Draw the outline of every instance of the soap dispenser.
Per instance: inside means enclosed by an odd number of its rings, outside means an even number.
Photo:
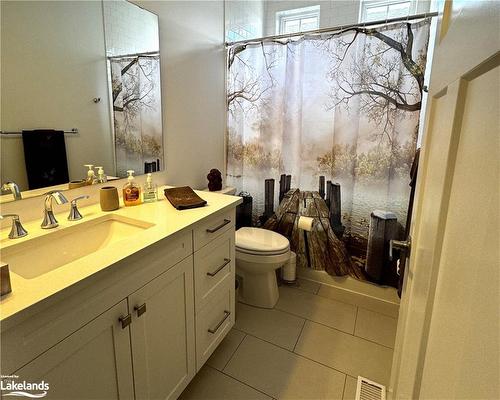
[[[103,183],[107,182],[107,177],[105,174],[102,166],[97,166],[99,167],[95,167],[99,170],[98,171],[97,183]]]
[[[157,201],[158,196],[157,193],[157,186],[156,184],[152,182],[152,175],[151,173],[147,173],[146,184],[144,185],[143,194],[143,199],[145,203],[153,202]]]
[[[94,170],[92,164],[86,164],[85,167],[88,167],[87,176],[87,177],[85,180],[85,184],[87,185],[91,185],[97,183],[97,179],[96,179]]]
[[[128,170],[127,173],[128,174],[127,183],[123,187],[123,199],[125,206],[132,206],[141,204],[141,187],[136,184],[134,176],[134,170]]]

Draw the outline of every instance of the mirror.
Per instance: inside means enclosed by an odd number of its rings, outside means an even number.
[[[23,198],[39,195],[51,189],[68,190],[70,181],[76,181],[73,186],[81,185],[87,174],[86,164],[94,165],[97,178],[97,166],[102,167],[109,180],[126,177],[126,170],[133,169],[137,175],[164,169],[158,16],[124,0],[113,1],[51,1],[1,2],[1,150],[1,164],[2,202],[14,200],[12,185],[3,185],[8,182],[16,182]]]

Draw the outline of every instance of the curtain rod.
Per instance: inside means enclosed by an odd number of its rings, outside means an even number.
[[[229,42],[224,43],[229,47],[238,44],[247,44],[269,40],[274,40],[285,39],[300,36],[346,30],[359,27],[366,27],[388,23],[399,22],[438,16],[438,12],[429,12],[427,13],[423,13],[411,15],[404,17],[400,17],[374,21],[365,23],[361,23],[342,25],[327,28],[323,28],[301,32],[266,36],[258,38]]]

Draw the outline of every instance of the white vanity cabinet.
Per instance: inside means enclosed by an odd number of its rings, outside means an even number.
[[[22,382],[49,382],[48,399],[176,399],[209,357],[234,324],[234,295],[235,273],[234,248],[234,208],[228,211],[216,213],[200,221],[194,228],[165,238],[127,259],[95,280],[40,311],[33,311],[30,317],[2,331],[2,374],[16,374]]]

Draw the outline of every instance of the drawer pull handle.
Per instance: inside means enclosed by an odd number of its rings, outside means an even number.
[[[217,331],[230,315],[231,314],[229,311],[225,310],[224,312],[224,316],[221,320],[213,329],[209,328],[208,331],[209,333],[214,334],[217,332]]]
[[[231,259],[225,258],[224,259],[224,263],[217,268],[214,272],[207,272],[207,275],[211,277],[213,277],[219,273],[223,268],[231,262]]]
[[[224,220],[221,224],[214,228],[209,228],[205,230],[209,233],[213,233],[217,231],[225,226],[230,223],[231,223],[231,220],[227,219],[224,219]]]
[[[127,314],[129,315],[119,317],[119,322],[120,320],[121,324],[122,329],[124,329],[131,324],[132,320],[132,318],[130,314]]]
[[[146,303],[143,304],[139,306],[135,306],[134,309],[137,313],[137,317],[139,317],[146,312]]]

